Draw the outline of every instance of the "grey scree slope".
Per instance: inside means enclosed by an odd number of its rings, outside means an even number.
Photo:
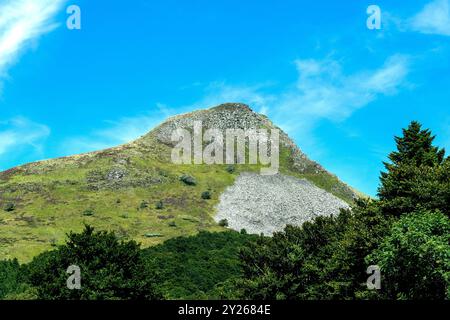
[[[237,230],[246,229],[247,233],[271,235],[274,231],[282,231],[287,224],[299,225],[317,216],[337,214],[340,208],[350,208],[346,202],[327,192],[315,186],[307,180],[279,174],[265,176],[255,173],[242,173],[236,180],[233,186],[228,187],[226,191],[221,195],[215,218],[216,222],[226,218],[230,228]]]

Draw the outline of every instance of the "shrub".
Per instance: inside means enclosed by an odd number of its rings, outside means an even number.
[[[88,209],[84,210],[82,214],[85,216],[90,216],[94,215],[94,211],[91,209]]]
[[[53,237],[50,241],[50,245],[53,247],[56,247],[57,245],[57,240],[54,238]]]
[[[235,172],[235,166],[233,165],[229,165],[226,167],[226,171],[231,174]]]
[[[202,191],[201,198],[206,200],[211,199],[211,192],[209,191],[204,191],[203,193]]]
[[[228,227],[229,223],[228,225],[228,221],[227,219],[223,219],[219,221],[219,226],[226,227]]]
[[[139,206],[139,209],[143,209],[148,208],[148,202],[144,200],[142,200]]]
[[[4,207],[4,211],[9,212],[14,211],[15,209],[15,204],[13,203],[7,203]]]
[[[187,185],[192,185],[192,186],[197,184],[197,183],[194,177],[184,174],[180,177],[180,181],[184,182]]]
[[[162,201],[159,201],[157,202],[155,207],[157,207],[155,208],[159,210],[163,209],[164,205]]]

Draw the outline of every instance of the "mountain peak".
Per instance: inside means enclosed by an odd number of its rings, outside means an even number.
[[[206,109],[202,109],[168,118],[167,120],[150,132],[147,136],[156,136],[158,141],[166,145],[173,145],[171,137],[173,131],[180,128],[187,129],[192,129],[195,122],[200,121],[204,129],[217,129],[224,132],[228,129],[257,129],[264,128],[269,129],[276,128],[270,120],[265,116],[254,112],[248,105],[241,103],[226,103]]]
[[[317,163],[309,159],[286,133],[278,127],[266,116],[253,111],[248,105],[241,103],[226,103],[207,109],[202,109],[172,117],[167,120],[143,137],[143,141],[154,141],[154,139],[167,146],[172,147],[177,144],[172,139],[172,134],[175,130],[180,129],[193,130],[194,122],[201,122],[203,130],[212,129],[216,129],[225,134],[226,130],[231,129],[240,129],[245,130],[254,129],[279,130],[281,148],[288,151],[290,160],[290,164],[294,169],[300,173],[325,173],[326,171]]]
[[[80,227],[87,221],[94,226],[111,229],[140,242],[145,246],[154,245],[166,239],[195,233],[200,230],[224,230],[214,221],[219,218],[229,219],[230,227],[239,230],[243,226],[250,231],[271,233],[286,224],[298,224],[318,214],[333,214],[346,205],[342,200],[350,203],[355,194],[353,190],[302,153],[292,139],[265,116],[253,111],[249,106],[241,103],[226,103],[207,109],[199,110],[169,118],[146,135],[134,141],[113,148],[67,157],[26,164],[0,173],[0,207],[9,204],[15,210],[3,213],[0,233],[9,235],[5,246],[0,246],[0,256],[29,260],[37,253],[47,250],[54,243],[62,240],[64,234]],[[176,164],[171,159],[174,143],[171,138],[174,130],[180,128],[191,130],[195,121],[201,121],[204,129],[213,128],[222,131],[229,129],[254,129],[279,130],[279,145],[278,174],[269,177],[256,174],[263,165],[246,163],[233,165],[229,171],[228,166],[219,164],[202,165]],[[212,194],[212,198],[206,201],[201,196],[206,190]],[[195,182],[188,185],[181,177],[186,177]],[[164,203],[163,208],[157,208],[155,203]],[[149,234],[159,234],[157,238],[146,236]],[[25,233],[33,236],[20,237]]]
[[[227,103],[224,103],[211,108],[209,109],[212,110],[218,110],[223,109],[233,111],[233,109],[241,109],[253,112],[249,105],[242,103],[236,103],[231,102]]]

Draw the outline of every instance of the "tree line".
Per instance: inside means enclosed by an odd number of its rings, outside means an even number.
[[[0,261],[0,298],[7,299],[243,299],[388,299],[396,300],[415,299],[450,299],[450,158],[445,156],[445,150],[434,145],[434,135],[417,122],[412,122],[399,137],[395,137],[396,150],[390,153],[381,176],[377,199],[356,199],[352,208],[333,216],[321,216],[300,226],[289,226],[271,237],[252,235],[232,231],[219,233],[202,232],[195,236],[172,239],[152,248],[143,249],[134,241],[119,240],[112,232],[96,231],[88,225],[80,234],[69,233],[67,243],[36,257],[30,263],[21,265],[15,260]],[[81,268],[81,290],[70,290],[67,286],[67,266],[75,264]],[[374,265],[380,269],[380,290],[367,290],[367,268]]]

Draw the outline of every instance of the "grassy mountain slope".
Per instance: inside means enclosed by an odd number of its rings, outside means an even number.
[[[17,258],[21,261],[28,261],[34,256],[63,241],[70,230],[81,231],[85,222],[100,229],[113,230],[122,237],[132,238],[142,243],[144,247],[151,246],[173,237],[191,235],[203,230],[212,231],[224,231],[212,220],[220,193],[233,183],[240,172],[259,172],[260,165],[236,165],[234,172],[230,173],[226,165],[175,165],[170,160],[172,146],[170,134],[174,128],[190,124],[194,120],[202,120],[205,127],[226,128],[276,128],[266,117],[253,112],[247,106],[239,104],[227,104],[206,110],[202,110],[171,118],[144,136],[130,143],[101,151],[27,164],[0,173],[0,258]],[[355,195],[354,191],[316,163],[308,159],[285,134],[281,132],[280,161],[280,172],[305,179],[350,203]],[[196,178],[196,185],[188,185],[179,180],[184,173]],[[201,194],[205,191],[211,191],[212,199],[202,199]]]

